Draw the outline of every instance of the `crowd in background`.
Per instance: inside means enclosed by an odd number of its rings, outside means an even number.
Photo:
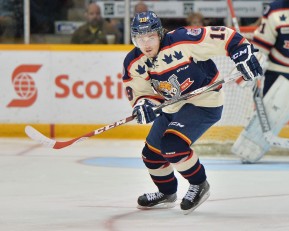
[[[60,43],[83,44],[120,44],[124,43],[124,18],[102,18],[101,13],[101,9],[95,0],[30,0],[30,43]],[[0,0],[0,43],[23,43],[24,31],[23,0]],[[225,25],[225,18],[205,18],[200,12],[191,12],[184,18],[163,18],[163,24],[166,29],[171,30],[175,29],[181,26],[205,26],[209,25],[216,26]],[[57,35],[55,21],[67,21],[80,22],[79,26],[69,34],[63,35]],[[135,6],[134,13],[148,10],[148,7],[144,1],[139,1]],[[255,22],[258,18],[240,20],[241,25],[248,25]]]

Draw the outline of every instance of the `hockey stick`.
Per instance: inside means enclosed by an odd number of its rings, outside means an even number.
[[[274,135],[272,131],[263,101],[261,94],[261,80],[257,78],[253,97],[254,99],[255,104],[257,113],[260,123],[265,140],[272,146],[289,149],[289,139],[284,138]]]
[[[71,145],[77,142],[80,142],[88,138],[102,133],[111,129],[127,123],[135,119],[133,115],[126,118],[100,128],[86,134],[70,140],[64,141],[57,141],[49,138],[44,135],[31,126],[27,125],[25,128],[25,132],[31,139],[36,141],[47,147],[55,149],[61,149]],[[231,76],[226,77],[221,80],[219,80],[210,85],[205,86],[183,95],[177,98],[174,98],[170,100],[166,101],[155,108],[154,109],[155,113],[159,111],[166,106],[174,104],[180,101],[188,99],[209,91],[216,89],[221,85],[232,81],[241,76],[239,72]]]

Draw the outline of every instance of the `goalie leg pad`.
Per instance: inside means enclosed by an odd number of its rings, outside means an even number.
[[[251,120],[244,130],[243,130],[231,149],[232,153],[236,155],[241,158],[244,163],[253,163],[261,159],[270,148],[270,144],[266,141],[263,135],[262,129],[256,112],[255,111],[251,119]],[[289,96],[289,82],[284,76],[279,76],[275,82],[267,93],[264,98],[264,104],[267,114],[268,118],[273,134],[277,136],[283,127],[285,123],[287,123],[289,119],[289,106],[288,102]]]

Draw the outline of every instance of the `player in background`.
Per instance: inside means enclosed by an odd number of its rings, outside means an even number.
[[[265,76],[263,94],[265,95],[270,88],[279,76],[281,75],[289,80],[289,0],[278,0],[273,2],[266,6],[261,22],[260,26],[255,30],[253,39],[252,43],[262,52],[268,56],[268,65],[266,69]]]
[[[204,168],[197,155],[190,147],[203,133],[221,118],[223,106],[223,94],[222,85],[218,89],[166,107],[157,113],[153,108],[162,102],[179,96],[214,82],[221,77],[215,64],[210,58],[217,55],[230,56],[235,63],[238,70],[242,73],[245,80],[252,80],[262,73],[262,69],[254,54],[255,50],[251,44],[242,36],[229,28],[223,27],[180,28],[171,32],[165,31],[160,20],[153,11],[149,11],[136,14],[131,23],[131,36],[135,48],[128,53],[124,61],[124,71],[123,80],[128,98],[133,108],[133,113],[136,117],[138,123],[143,124],[154,122],[148,135],[142,153],[143,162],[148,169],[151,179],[158,188],[158,192],[152,193],[146,193],[138,198],[138,208],[172,207],[177,198],[177,189],[178,183],[174,173],[174,168],[190,183],[189,188],[180,205],[185,214],[191,212],[209,197],[209,186]]]
[[[289,119],[289,107],[288,103],[289,93],[289,1],[279,0],[271,3],[266,7],[260,22],[259,28],[255,30],[252,43],[262,52],[258,53],[268,57],[267,67],[265,73],[265,77],[261,79],[264,83],[263,92],[264,98],[260,100],[264,103],[265,113],[256,110],[252,116],[248,124],[244,129],[236,140],[231,149],[232,153],[240,157],[243,163],[254,163],[259,160],[269,151],[272,146],[287,148],[287,141],[277,136]],[[268,128],[267,123],[269,123],[269,131],[273,136],[268,140],[265,133]],[[261,97],[260,86],[254,92],[255,96]],[[277,140],[276,142],[272,141],[274,136]]]

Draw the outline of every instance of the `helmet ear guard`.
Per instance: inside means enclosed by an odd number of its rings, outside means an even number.
[[[135,37],[138,35],[145,34],[153,32],[157,32],[159,34],[160,40],[162,40],[164,36],[164,29],[163,29],[161,21],[153,11],[148,11],[146,12],[136,13],[132,21],[131,26],[131,36],[133,44],[137,47],[138,47],[137,42],[136,44]]]

